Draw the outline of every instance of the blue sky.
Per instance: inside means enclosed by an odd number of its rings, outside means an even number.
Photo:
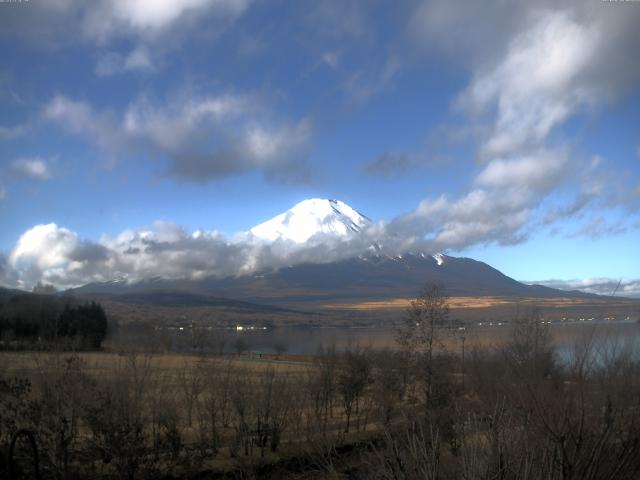
[[[115,249],[150,232],[160,239],[170,227],[174,247],[198,229],[210,232],[216,243],[192,254],[215,256],[218,246],[237,242],[234,236],[310,197],[339,198],[376,221],[391,248],[415,247],[479,258],[517,279],[586,288],[623,280],[629,294],[640,294],[640,256],[636,253],[640,230],[640,30],[640,4],[592,1],[535,2],[341,1],[302,2],[235,0],[122,1],[42,0],[0,4],[0,267],[0,283],[27,288],[39,279],[63,286],[120,275],[153,274],[160,259],[124,260]],[[174,263],[170,274],[190,273],[183,264]],[[209,273],[233,273],[216,266]],[[181,255],[189,255],[189,246],[180,247]]]

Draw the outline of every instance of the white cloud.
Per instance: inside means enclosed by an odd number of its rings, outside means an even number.
[[[569,235],[570,237],[583,236],[595,238],[607,237],[624,233],[627,231],[627,227],[624,222],[620,220],[614,221],[610,221],[601,215],[594,215],[576,232]]]
[[[569,161],[565,149],[557,149],[553,151],[541,150],[522,157],[497,158],[489,162],[475,178],[473,189],[458,198],[451,199],[446,196],[423,200],[414,211],[391,221],[390,229],[397,229],[407,235],[428,239],[433,245],[432,250],[460,250],[475,244],[482,244],[494,242],[501,244],[513,244],[526,239],[540,204],[565,178]]]
[[[188,15],[197,15],[201,12],[212,12],[218,15],[233,18],[243,13],[249,4],[249,0],[176,0],[172,1],[158,0],[140,0],[133,2],[126,0],[102,0],[86,11],[83,23],[83,30],[86,36],[95,38],[102,41],[112,36],[125,33],[135,33],[141,35],[154,35],[172,26]]]
[[[625,297],[640,298],[640,279],[630,280],[621,280],[606,278],[588,278],[582,279],[559,280],[555,279],[532,282],[528,281],[524,283],[537,284],[559,289],[568,290],[576,290],[601,295],[610,296],[615,293],[615,297]]]
[[[338,68],[340,61],[340,53],[336,51],[329,51],[324,53],[321,57],[321,62],[326,65],[334,69]]]
[[[54,223],[50,223],[36,226],[24,233],[19,239],[15,247],[9,257],[9,262],[14,268],[18,268],[22,264],[28,264],[33,263],[37,268],[42,269],[53,268],[61,266],[66,260],[69,254],[78,243],[78,239],[76,234],[64,228],[60,228]]]
[[[589,208],[614,208],[622,203],[630,203],[624,184],[595,166],[586,166],[569,146],[566,135],[557,132],[569,119],[624,94],[640,77],[640,70],[635,59],[640,37],[632,19],[639,16],[603,5],[587,5],[582,2],[545,2],[539,3],[521,2],[516,5],[486,4],[473,5],[425,0],[418,5],[410,24],[411,33],[418,42],[429,42],[428,50],[439,49],[449,55],[464,59],[472,70],[471,80],[459,96],[456,105],[477,135],[477,158],[483,167],[472,181],[468,191],[457,198],[426,199],[412,212],[391,222],[408,235],[427,238],[444,248],[458,249],[489,242],[510,243],[524,240],[536,225],[550,225]],[[592,236],[619,232],[627,228],[622,224],[609,224],[596,215],[579,230],[580,235]],[[543,211],[546,200],[559,192],[576,197],[566,207]]]
[[[215,96],[197,96],[183,94],[161,105],[143,97],[133,102],[120,114],[112,112],[97,112],[87,103],[60,96],[53,98],[45,108],[43,114],[45,119],[59,124],[73,133],[86,135],[108,152],[118,156],[139,151],[168,160],[168,173],[183,180],[202,182],[251,170],[259,170],[271,178],[285,179],[288,174],[299,175],[305,165],[305,150],[311,135],[311,123],[306,119],[291,121],[277,119],[256,96],[227,93]]]
[[[42,181],[49,180],[52,176],[49,168],[46,162],[42,159],[38,157],[34,157],[32,158],[21,158],[14,161],[10,164],[10,172],[17,176]]]
[[[267,130],[259,126],[252,126],[248,128],[246,134],[248,154],[256,159],[258,164],[268,164],[272,162],[280,155],[284,152],[302,147],[308,141],[310,134],[310,123],[307,121],[302,121],[297,124],[291,125],[287,125],[271,130]]]
[[[367,175],[374,176],[378,176],[390,178],[394,176],[401,175],[414,168],[424,162],[423,156],[419,155],[400,152],[387,151],[379,155],[364,165],[363,170]]]
[[[97,115],[89,104],[85,102],[72,100],[64,96],[58,95],[53,98],[44,108],[43,115],[45,119],[61,123],[70,131],[74,133],[90,133],[102,140],[107,140],[111,130],[110,119],[105,115]]]
[[[364,102],[370,98],[379,94],[391,88],[394,80],[401,70],[402,65],[398,57],[393,54],[385,59],[382,64],[373,69],[361,69],[357,70],[348,76],[344,86],[346,92],[352,102],[359,103]]]
[[[171,222],[156,222],[150,227],[126,230],[115,236],[103,236],[96,242],[81,239],[75,232],[55,224],[37,225],[22,234],[8,257],[0,256],[0,279],[6,285],[28,289],[40,282],[64,288],[119,278],[135,281],[155,276],[171,279],[195,279],[243,275],[305,263],[325,263],[353,257],[369,250],[372,244],[379,245],[381,254],[394,255],[411,251],[437,251],[445,246],[461,247],[481,239],[485,241],[517,241],[514,235],[527,221],[528,210],[510,207],[520,201],[516,198],[493,197],[483,190],[475,190],[461,199],[453,202],[442,196],[434,201],[424,201],[413,215],[422,216],[424,221],[431,224],[431,237],[426,241],[418,235],[405,234],[402,230],[402,219],[389,223],[373,223],[359,235],[343,237],[317,234],[304,243],[282,240],[268,242],[244,232],[230,238],[215,231],[199,230],[191,232]],[[566,282],[556,281],[540,282],[556,288],[576,288],[603,294],[600,278],[591,282],[573,286]],[[639,289],[631,283],[623,285],[621,291],[629,295]]]
[[[601,37],[599,30],[595,25],[581,25],[570,13],[563,11],[549,11],[541,14],[530,28],[517,36],[511,41],[505,56],[496,66],[477,73],[460,100],[470,111],[483,112],[489,109],[496,109],[496,116],[492,134],[481,147],[482,154],[486,157],[502,156],[517,153],[527,147],[538,147],[544,143],[552,129],[565,120],[579,108],[597,100],[598,96],[594,86],[585,81],[583,74],[589,66]]]
[[[0,126],[0,141],[5,140],[11,140],[20,136],[25,133],[25,127],[20,125],[16,126],[8,127],[4,126]]]
[[[389,227],[390,231],[397,231],[420,238],[428,238],[432,251],[440,251],[448,249],[462,249],[474,244],[494,242],[509,244],[521,241],[525,234],[520,230],[526,225],[530,215],[530,194],[517,189],[502,191],[475,189],[459,199],[450,200],[445,195],[433,200],[427,199],[422,201],[414,211],[391,222]]]
[[[2,267],[3,282],[8,285],[28,289],[40,281],[61,288],[66,288],[96,281],[106,281],[116,278],[126,278],[132,281],[159,275],[165,278],[185,278],[196,279],[211,276],[221,277],[234,276],[308,262],[323,263],[350,257],[364,252],[381,232],[377,227],[358,238],[339,239],[329,235],[316,235],[304,244],[282,240],[270,243],[247,234],[239,234],[231,239],[215,231],[198,231],[190,233],[178,225],[167,222],[156,222],[152,227],[133,230],[126,230],[114,237],[104,236],[97,242],[84,241],[74,232],[54,224],[36,225],[21,236]]]
[[[37,280],[50,278],[64,273],[70,265],[69,256],[78,243],[78,238],[76,234],[64,228],[59,228],[55,223],[43,225],[38,225],[29,230],[22,235],[8,258],[8,264],[18,279],[18,286],[24,286],[25,282],[29,284],[35,284]]]
[[[108,52],[101,56],[97,62],[95,68],[95,72],[97,76],[101,77],[105,77],[113,75],[124,71],[124,61],[123,56],[118,53],[114,52]]]
[[[368,2],[359,0],[324,0],[320,2],[314,2],[309,5],[305,5],[305,9],[307,16],[308,28],[317,29],[329,38],[348,39],[350,42],[357,38],[365,36],[370,33],[369,29],[371,25],[368,16],[372,12],[367,8]]]
[[[25,42],[45,50],[81,43],[103,47],[111,46],[110,50],[98,59],[94,69],[96,74],[103,77],[128,72],[154,73],[158,68],[158,59],[171,52],[195,30],[204,31],[209,38],[219,36],[233,25],[248,9],[253,0],[48,0],[34,2],[24,7],[5,9],[0,17],[0,36]],[[128,52],[117,49],[130,43],[137,46]],[[17,131],[0,131],[0,139],[6,135],[14,135]]]
[[[500,188],[525,188],[540,192],[547,191],[554,187],[565,174],[568,163],[568,158],[565,151],[539,151],[526,156],[508,159],[498,158],[491,160],[475,179],[476,184],[483,187]]]
[[[99,76],[103,77],[125,72],[142,72],[147,73],[154,72],[156,68],[148,48],[144,46],[139,46],[127,55],[123,56],[115,52],[109,52],[100,58],[96,64],[95,73]]]
[[[143,46],[140,46],[135,49],[129,53],[124,62],[123,68],[127,71],[134,70],[147,71],[151,71],[155,69],[155,67],[151,59],[150,54],[147,48]]]
[[[93,42],[104,44],[123,38],[135,38],[148,44],[156,44],[160,36],[187,27],[195,22],[207,22],[208,29],[217,29],[232,22],[246,11],[252,0],[135,0],[102,0],[86,1],[64,0],[50,0],[45,2],[38,2],[25,8],[6,9],[0,20],[0,29],[4,34],[28,39],[34,43],[47,46],[74,41],[80,38]]]

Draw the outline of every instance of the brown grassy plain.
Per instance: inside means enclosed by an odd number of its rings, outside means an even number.
[[[617,299],[613,300],[584,298],[537,298],[515,297],[479,296],[456,296],[447,298],[451,310],[474,308],[490,308],[500,306],[510,306],[524,308],[534,306],[542,308],[554,308],[559,309],[563,308],[588,307],[596,309],[607,308],[628,307],[632,305],[636,305],[636,301],[628,299]],[[323,304],[325,308],[336,310],[404,310],[410,302],[410,298],[392,298],[394,299],[359,301]]]

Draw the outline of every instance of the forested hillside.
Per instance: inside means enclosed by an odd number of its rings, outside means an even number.
[[[108,325],[107,317],[101,305],[94,302],[80,303],[75,298],[36,294],[4,289],[0,292],[0,348],[31,348],[38,345],[43,348],[55,346],[59,348],[98,349],[107,335]]]

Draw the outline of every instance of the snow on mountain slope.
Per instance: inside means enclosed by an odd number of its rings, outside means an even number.
[[[250,233],[259,238],[266,241],[288,240],[298,243],[304,243],[316,234],[325,234],[345,237],[359,233],[371,223],[369,219],[341,201],[315,198],[302,201],[289,210],[267,221],[252,228]]]

